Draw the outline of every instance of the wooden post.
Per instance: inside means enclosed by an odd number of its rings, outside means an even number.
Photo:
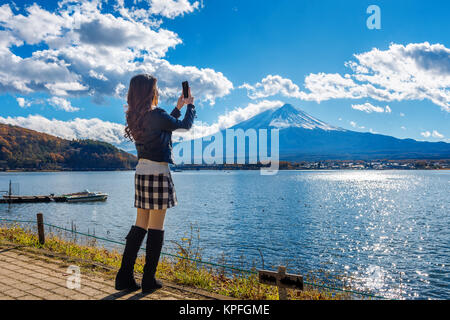
[[[43,221],[43,214],[41,213],[37,213],[37,223],[39,242],[42,246],[45,242],[44,226]]]
[[[279,300],[286,300],[288,299],[287,294],[287,290],[285,287],[281,287],[279,281],[280,283],[280,279],[286,274],[286,267],[284,266],[279,266],[278,269],[277,286],[278,288]]]
[[[8,191],[9,198],[8,202],[10,205],[11,201],[11,197],[12,191],[11,180],[9,180],[9,193]]]
[[[303,282],[303,276],[296,274],[290,274],[286,273],[286,266],[279,266],[277,271],[262,270],[258,270],[258,277],[260,283],[270,285],[277,286],[280,300],[288,300],[287,289],[302,290],[304,289]]]

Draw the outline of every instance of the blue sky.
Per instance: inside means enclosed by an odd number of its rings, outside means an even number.
[[[124,146],[121,132],[125,120],[123,111],[126,89],[130,76],[143,70],[157,75],[164,99],[161,106],[168,110],[181,89],[181,80],[189,79],[198,109],[196,134],[207,134],[246,119],[260,112],[287,102],[330,124],[357,131],[370,131],[402,138],[450,142],[450,57],[448,1],[235,1],[210,1],[166,0],[118,1],[110,0],[76,2],[20,1],[0,3],[0,99],[0,122],[11,123],[65,137],[96,138]],[[368,29],[366,21],[370,15],[365,10],[372,4],[378,5],[381,13],[381,29]]]

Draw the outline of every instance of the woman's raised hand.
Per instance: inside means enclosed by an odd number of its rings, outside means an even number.
[[[180,111],[184,105],[184,99],[183,92],[179,98],[178,99],[176,108],[177,107]]]

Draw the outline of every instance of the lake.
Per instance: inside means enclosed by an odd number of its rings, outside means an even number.
[[[243,268],[262,267],[262,255],[265,268],[275,268],[279,264],[287,265],[287,272],[292,273],[323,269],[332,274],[352,277],[356,289],[370,289],[374,293],[393,298],[422,299],[450,299],[450,171],[340,171],[281,171],[275,176],[261,176],[258,171],[188,171],[172,173],[179,205],[167,212],[165,225],[166,237],[163,251],[172,251],[174,241],[180,242],[183,237],[188,237],[192,226],[198,230],[204,260],[218,262],[224,257],[227,264]],[[0,218],[34,220],[37,212],[44,213],[45,222],[70,228],[73,221],[79,232],[88,232],[117,241],[122,241],[135,220],[134,195],[134,171],[111,172],[22,172],[0,173],[0,190],[7,190],[9,180],[19,184],[20,194],[72,193],[86,189],[109,193],[107,202],[71,203],[0,204]]]

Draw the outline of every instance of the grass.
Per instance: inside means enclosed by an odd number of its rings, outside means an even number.
[[[156,276],[161,279],[167,280],[174,283],[202,289],[214,293],[239,299],[266,300],[278,299],[278,291],[276,287],[259,283],[257,274],[238,272],[227,273],[224,268],[216,268],[187,259],[201,260],[201,250],[193,245],[192,233],[190,237],[181,239],[181,242],[174,242],[177,248],[177,257],[162,256],[159,263]],[[108,250],[98,245],[96,239],[87,238],[83,241],[79,239],[66,240],[62,232],[46,232],[45,244],[40,246],[37,234],[32,230],[21,227],[16,224],[2,224],[0,228],[0,241],[6,241],[30,247],[41,248],[86,262],[85,268],[94,268],[91,262],[96,262],[114,268],[114,271],[102,271],[108,276],[112,277],[120,266],[121,258],[121,253],[116,250]],[[339,300],[352,298],[349,293],[342,292],[305,285],[304,291],[288,289],[288,299],[297,300]],[[141,254],[136,261],[135,272],[143,273],[144,258]],[[321,283],[317,278],[307,279],[311,283]]]

